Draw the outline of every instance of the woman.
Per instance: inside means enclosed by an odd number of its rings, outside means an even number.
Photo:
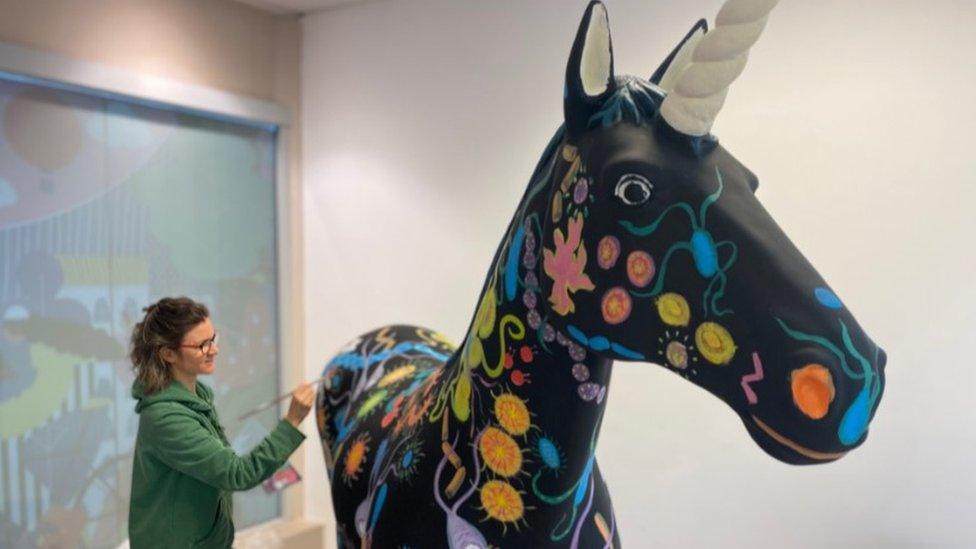
[[[183,548],[188,547],[229,548],[234,538],[231,491],[250,489],[272,475],[305,438],[297,428],[311,408],[315,393],[311,384],[304,384],[294,392],[288,412],[271,433],[247,455],[239,456],[232,450],[213,406],[213,392],[196,377],[215,372],[214,360],[219,351],[216,334],[205,306],[185,297],[163,299],[145,309],[145,318],[133,328],[131,358],[136,375],[132,391],[139,417],[139,426],[134,451],[129,520],[130,545],[134,549],[149,547]]]

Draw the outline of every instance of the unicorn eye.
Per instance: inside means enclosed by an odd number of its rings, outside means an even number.
[[[614,195],[627,205],[640,205],[646,203],[652,196],[654,186],[643,176],[636,174],[626,174],[619,179],[614,191]]]

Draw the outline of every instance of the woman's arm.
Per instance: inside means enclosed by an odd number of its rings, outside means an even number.
[[[237,491],[250,489],[272,475],[306,437],[284,418],[267,437],[247,454],[240,456],[204,427],[193,413],[179,404],[166,402],[154,405],[143,411],[145,439],[152,453],[168,466],[183,473],[220,489]]]

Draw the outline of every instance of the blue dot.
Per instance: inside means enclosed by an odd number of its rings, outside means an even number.
[[[407,450],[404,454],[401,460],[401,467],[405,468],[409,467],[412,462],[413,458],[413,450]]]
[[[839,298],[829,289],[824,287],[819,287],[814,290],[815,296],[820,303],[825,306],[832,309],[840,309],[843,305]]]
[[[868,384],[865,384],[842,418],[839,428],[838,433],[841,442],[845,445],[849,446],[854,444],[860,439],[867,428],[870,417],[870,411],[871,404],[869,395]]]
[[[544,437],[539,439],[538,444],[538,451],[541,458],[547,467],[551,469],[558,469],[561,464],[559,453],[554,443],[549,439]]]

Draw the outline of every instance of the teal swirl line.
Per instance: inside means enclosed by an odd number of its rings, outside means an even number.
[[[876,400],[877,396],[875,389],[881,386],[875,382],[874,374],[869,363],[866,358],[857,351],[852,342],[848,329],[842,320],[839,319],[841,327],[841,333],[845,346],[850,354],[859,362],[864,373],[865,384],[870,386],[872,391],[870,402],[872,406]]]
[[[708,316],[709,301],[711,304],[712,312],[718,317],[733,313],[732,309],[719,309],[717,303],[725,294],[727,279],[725,275],[737,258],[737,247],[735,243],[731,241],[723,241],[716,244],[716,251],[726,245],[731,247],[731,254],[724,264],[720,267],[717,274],[708,285],[705,292],[705,316]],[[709,297],[713,285],[716,281],[720,281],[720,287]]]
[[[823,337],[806,334],[789,328],[784,321],[776,317],[775,319],[789,336],[799,341],[806,341],[815,343],[823,347],[833,353],[839,360],[846,375],[853,379],[863,379],[863,377],[853,372],[850,368],[843,352],[830,341]]]
[[[684,250],[693,253],[691,245],[686,242],[681,242],[671,247],[665,255],[662,261],[660,271],[656,274],[657,281],[650,291],[646,292],[638,292],[630,289],[631,295],[641,298],[653,297],[657,295],[662,291],[667,271],[668,263],[673,253],[680,250]]]
[[[700,223],[703,228],[706,224],[706,213],[709,206],[718,200],[724,188],[724,182],[718,167],[716,166],[715,170],[719,185],[718,189],[712,194],[705,199],[700,207]]]
[[[628,220],[623,220],[619,222],[627,231],[636,236],[647,236],[653,233],[663,221],[666,215],[675,208],[680,208],[687,213],[694,229],[698,229],[698,223],[691,206],[683,202],[672,205],[665,209],[653,223],[642,227],[637,227]]]

